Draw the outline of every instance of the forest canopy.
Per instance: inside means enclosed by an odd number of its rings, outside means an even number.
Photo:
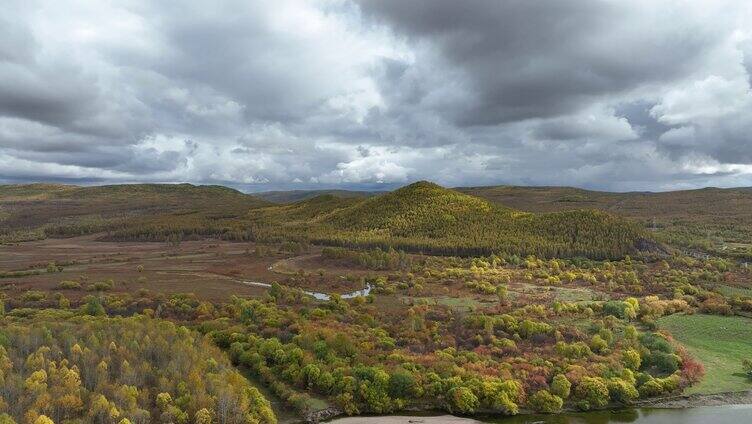
[[[202,335],[172,323],[139,316],[128,318],[108,318],[80,317],[58,322],[48,320],[9,324],[0,331],[0,413],[6,414],[3,422],[34,423],[46,422],[45,417],[53,422],[130,423],[172,422],[177,423],[277,423],[267,400],[232,367],[224,354]]]
[[[580,210],[540,214],[522,212],[507,208],[427,182],[418,182],[389,193],[361,200],[346,199],[340,200],[330,196],[324,196],[289,205],[258,209],[249,214],[261,237],[276,239],[296,237],[317,243],[350,247],[389,248],[434,254],[472,256],[501,252],[523,256],[562,257],[620,258],[652,243],[645,243],[647,236],[638,226],[624,219],[599,211]]]

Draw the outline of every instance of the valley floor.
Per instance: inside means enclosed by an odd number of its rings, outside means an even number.
[[[293,253],[281,253],[267,248],[262,255],[255,254],[258,245],[217,240],[185,241],[176,246],[161,242],[97,242],[98,235],[60,239],[50,239],[0,246],[0,288],[10,297],[32,290],[61,290],[69,298],[76,299],[89,294],[83,290],[68,290],[58,288],[61,281],[79,280],[83,277],[89,283],[112,280],[114,284],[109,291],[113,293],[130,293],[143,289],[167,294],[193,293],[202,299],[213,301],[228,301],[231,295],[246,296],[259,296],[265,292],[265,288],[238,284],[242,279],[270,283],[295,273],[302,268],[296,264],[301,263],[309,270],[315,270],[324,265],[330,275],[342,275],[349,270],[320,263],[318,254],[300,256]],[[334,282],[323,287],[307,287],[311,289],[324,289],[328,292],[351,291],[351,285]],[[51,261],[63,268],[58,272],[48,272],[47,268]],[[17,273],[2,278],[2,272]]]
[[[334,336],[356,330],[370,352],[359,358],[378,368],[382,361],[405,360],[384,352],[396,351],[427,368],[440,361],[465,365],[476,354],[499,363],[482,370],[489,375],[509,358],[533,362],[535,354],[560,362],[560,370],[572,364],[606,366],[606,357],[619,362],[630,345],[622,345],[628,327],[635,325],[648,336],[652,328],[667,332],[705,367],[705,377],[685,391],[688,396],[659,397],[636,405],[665,408],[684,408],[752,402],[750,392],[727,394],[752,389],[752,383],[740,365],[752,352],[752,319],[742,317],[744,310],[736,309],[737,317],[702,314],[700,296],[744,308],[745,302],[730,299],[752,293],[751,278],[745,267],[730,271],[728,263],[691,263],[679,258],[663,261],[567,262],[563,260],[522,259],[456,258],[401,254],[408,266],[389,270],[356,262],[382,257],[386,252],[355,252],[333,260],[322,247],[308,246],[287,250],[284,246],[209,240],[174,243],[101,242],[96,235],[61,239],[51,239],[0,246],[0,296],[13,301],[12,319],[26,319],[27,309],[49,307],[53,298],[63,297],[77,307],[61,307],[66,313],[80,314],[94,293],[122,314],[125,308],[117,304],[119,296],[138,302],[148,297],[157,306],[173,295],[192,292],[198,301],[215,304],[208,314],[175,302],[172,318],[187,323],[227,326],[232,319],[232,331],[248,331],[248,341],[262,334],[266,341],[286,339],[284,350],[293,348],[291,327],[303,337],[314,330],[325,348],[343,342]],[[353,417],[336,419],[337,424],[403,423],[452,424],[480,422],[446,415],[441,417],[407,416]],[[258,376],[246,373],[269,400],[282,423],[295,422],[297,415]],[[315,383],[302,384],[279,379],[296,393],[305,393],[309,410],[324,410],[336,400],[312,389]],[[303,292],[344,293],[362,288],[366,281],[375,286],[374,295],[346,302],[340,299],[324,302],[307,299]],[[649,349],[643,360],[662,354],[654,339],[633,338],[631,347]],[[319,353],[315,344],[307,359],[325,369],[334,351]],[[644,377],[665,384],[668,373],[637,365]],[[504,423],[529,423],[539,415],[500,420]],[[274,287],[240,284],[244,281],[283,284]],[[250,357],[252,346],[245,344],[250,353],[231,356],[234,362]],[[634,416],[637,423],[652,413],[641,410]],[[593,422],[605,422],[601,413],[592,411]],[[625,310],[637,301],[639,305],[632,316]],[[459,354],[446,345],[462,346],[466,353]],[[576,421],[548,421],[548,416],[535,422],[581,422]],[[108,282],[103,290],[94,287],[101,282]],[[248,364],[241,363],[240,370],[249,371]],[[513,318],[515,327],[503,327]]]

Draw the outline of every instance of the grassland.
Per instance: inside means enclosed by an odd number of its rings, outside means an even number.
[[[741,363],[743,359],[752,357],[752,320],[741,317],[730,317],[707,315],[681,315],[677,314],[664,317],[658,320],[659,326],[671,332],[675,339],[684,345],[690,353],[704,364],[706,372],[705,378],[698,384],[689,388],[686,393],[717,393],[752,389],[752,381],[744,373]]]
[[[734,287],[726,285],[717,285],[717,290],[725,296],[732,297],[739,296],[748,297],[752,297],[752,289],[745,287]]]
[[[211,240],[201,241],[185,241],[176,246],[165,243],[146,243],[97,241],[95,235],[62,239],[50,239],[28,242],[17,245],[0,245],[0,272],[16,272],[21,275],[10,278],[0,278],[0,296],[18,296],[29,290],[59,291],[72,300],[79,299],[96,292],[86,291],[87,287],[98,282],[112,281],[112,286],[105,293],[134,293],[143,289],[158,293],[172,294],[179,293],[193,293],[203,299],[226,301],[232,295],[259,295],[265,291],[261,288],[239,284],[237,280],[271,281],[279,276],[268,270],[270,265],[286,257],[286,254],[270,250],[263,258],[253,254],[256,247],[250,244]],[[80,283],[81,288],[65,289],[59,288],[61,281],[74,281]],[[46,269],[51,262],[60,266],[59,271],[49,273]]]

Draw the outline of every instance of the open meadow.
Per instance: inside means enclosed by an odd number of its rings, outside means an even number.
[[[742,365],[742,361],[749,358],[752,351],[752,319],[742,317],[703,315],[685,315],[678,314],[664,317],[658,320],[660,328],[665,329],[695,357],[704,364],[706,372],[705,378],[697,384],[687,390],[687,393],[716,393],[737,391],[752,390],[752,379],[747,374]]]

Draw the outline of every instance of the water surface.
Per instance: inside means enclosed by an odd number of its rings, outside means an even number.
[[[344,299],[349,299],[354,298],[360,296],[367,296],[371,292],[372,288],[370,284],[367,284],[365,288],[351,292],[342,294],[339,296]],[[307,291],[303,290],[305,294],[313,297],[318,300],[325,301],[329,301],[332,295],[323,292]],[[268,283],[257,282],[253,281],[242,281],[243,284],[268,288],[272,285]]]
[[[647,424],[741,424],[752,423],[752,405],[730,405],[726,406],[701,407],[682,409],[665,409],[647,408],[629,409],[610,411],[599,411],[583,413],[568,413],[552,415],[520,415],[512,417],[494,418],[464,418],[447,415],[439,416],[392,416],[370,417],[350,417],[332,420],[331,424],[480,424],[484,423],[501,424],[603,424],[624,423]]]

